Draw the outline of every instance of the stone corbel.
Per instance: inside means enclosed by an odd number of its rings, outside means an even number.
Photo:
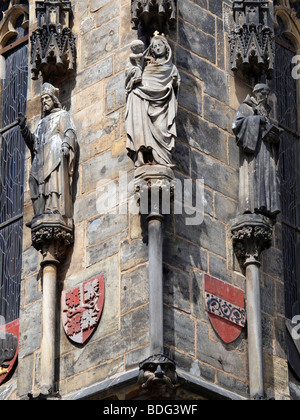
[[[138,384],[142,386],[140,387],[147,392],[153,398],[170,398],[174,390],[174,386],[177,384],[178,380],[176,372],[176,366],[175,362],[170,359],[166,356],[162,354],[156,354],[151,356],[139,364],[140,371],[138,380]]]
[[[246,268],[250,264],[255,264],[260,266],[260,258],[262,251],[271,247],[273,227],[270,219],[262,215],[256,214],[246,214],[237,218],[233,221],[231,230],[234,249],[236,255],[242,267]]]
[[[57,79],[64,79],[70,75],[74,74],[76,65],[76,49],[75,38],[70,27],[70,22],[72,14],[71,2],[64,0],[44,0],[36,3],[36,14],[38,23],[37,28],[32,34],[31,39],[32,48],[31,48],[32,79],[36,81],[41,73],[43,81],[53,83]]]
[[[74,243],[74,231],[73,220],[64,218],[60,215],[48,215],[44,214],[33,220],[30,224],[31,229],[32,243],[35,249],[41,252],[45,262],[49,259],[53,259],[59,263],[64,261],[66,256],[67,248],[70,245]]]

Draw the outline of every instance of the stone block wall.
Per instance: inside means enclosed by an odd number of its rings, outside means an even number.
[[[59,272],[59,291],[72,287],[104,272],[106,293],[104,309],[98,328],[86,345],[80,346],[72,344],[63,331],[59,306],[57,310],[57,374],[59,393],[64,396],[134,368],[149,355],[148,272],[147,225],[142,217],[126,212],[127,201],[122,201],[123,182],[119,172],[126,173],[128,184],[128,204],[134,201],[132,183],[134,167],[126,152],[124,72],[129,53],[129,43],[138,36],[131,28],[130,0],[72,0],[74,16],[73,29],[77,45],[77,75],[61,85],[61,100],[75,122],[80,150],[76,179],[76,197],[74,206],[75,242]],[[174,358],[178,368],[245,397],[249,396],[246,331],[232,344],[226,346],[214,331],[204,307],[204,274],[208,274],[245,290],[245,279],[233,252],[230,234],[230,222],[237,210],[239,154],[230,126],[238,106],[245,98],[250,88],[241,80],[237,80],[229,69],[228,33],[231,27],[231,0],[177,0],[178,25],[168,36],[182,80],[177,123],[178,139],[174,156],[176,178],[182,181],[186,179],[204,179],[205,189],[204,222],[198,226],[187,226],[185,214],[166,216],[164,224],[164,319],[166,348]],[[266,372],[266,388],[269,397],[288,398],[287,366],[284,345],[284,314],[280,230],[280,223],[274,232],[274,247],[264,254],[262,270],[264,353]],[[42,282],[39,264],[42,258],[31,246],[30,229],[24,227],[22,291],[18,377],[18,396],[23,399],[28,393],[38,394],[39,390],[42,295]],[[27,117],[32,129],[40,118],[40,81],[30,81]],[[105,186],[109,183],[114,186],[110,213],[103,211]],[[33,215],[27,182],[25,197],[25,224]],[[35,30],[34,1],[30,1],[30,30]],[[30,157],[28,153],[26,163],[26,180],[30,167]]]

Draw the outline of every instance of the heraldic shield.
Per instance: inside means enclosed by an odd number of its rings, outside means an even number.
[[[205,277],[205,304],[208,315],[215,331],[224,342],[228,344],[236,340],[240,335],[246,324],[246,316],[244,292],[241,290],[225,282],[216,279],[207,275]]]
[[[19,337],[19,319],[13,321],[8,324],[0,326],[0,385],[9,377],[10,373],[13,369],[17,362],[18,351]]]
[[[105,295],[105,286],[104,275],[100,275],[89,280],[74,288],[62,292],[62,319],[64,330],[69,339],[74,342],[80,344],[84,344],[94,332],[100,320],[104,305]]]

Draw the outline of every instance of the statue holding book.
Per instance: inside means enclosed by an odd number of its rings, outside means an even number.
[[[268,217],[274,219],[280,210],[279,183],[277,173],[279,154],[280,137],[282,130],[274,123],[270,120],[270,113],[271,109],[268,102],[270,91],[269,87],[264,84],[257,84],[253,90],[252,95],[248,95],[246,99],[241,105],[238,110],[233,123],[233,131],[236,136],[237,144],[240,148],[241,152],[240,157],[240,176],[239,199],[239,214],[251,214],[258,213]]]

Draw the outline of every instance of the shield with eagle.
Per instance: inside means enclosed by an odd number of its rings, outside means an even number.
[[[227,283],[206,275],[205,278],[205,306],[210,320],[214,329],[223,341],[228,344],[236,340],[240,335],[246,324],[246,320],[245,299],[243,291]]]
[[[71,289],[62,292],[62,318],[64,330],[69,339],[74,342],[80,344],[84,344],[94,332],[100,320],[104,305],[105,293],[105,286],[104,275],[102,274],[87,281]]]

